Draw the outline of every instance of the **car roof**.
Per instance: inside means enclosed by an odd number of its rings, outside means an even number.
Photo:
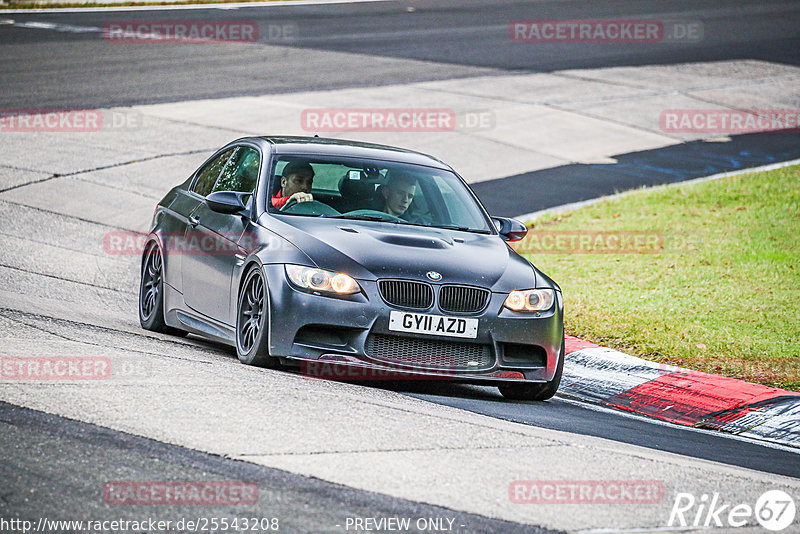
[[[414,151],[386,145],[368,143],[350,140],[315,137],[289,136],[260,136],[259,138],[271,144],[273,148],[274,153],[279,155],[306,154],[353,157],[397,162],[422,165],[443,169],[452,170],[450,166],[434,157]]]

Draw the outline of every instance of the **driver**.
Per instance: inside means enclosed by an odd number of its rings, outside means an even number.
[[[383,198],[383,207],[379,210],[399,218],[403,216],[407,211],[413,200],[416,190],[416,179],[411,175],[396,171],[393,172],[389,171],[387,182],[381,191]]]
[[[289,200],[293,199],[297,202],[303,202],[312,201],[313,197],[310,192],[312,188],[315,173],[311,165],[306,162],[293,161],[288,163],[282,171],[281,188],[271,199],[272,206],[278,209],[282,209],[286,205]]]

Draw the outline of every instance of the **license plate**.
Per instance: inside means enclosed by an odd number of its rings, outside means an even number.
[[[389,330],[395,331],[465,338],[476,338],[479,320],[475,318],[463,318],[395,311],[390,312]]]

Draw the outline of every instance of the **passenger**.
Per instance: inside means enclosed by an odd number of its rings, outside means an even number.
[[[314,200],[311,191],[315,173],[312,166],[306,162],[300,162],[294,161],[287,164],[282,171],[281,188],[271,199],[272,206],[278,209],[282,209],[289,201],[293,199],[297,202],[305,202]]]
[[[390,171],[387,173],[388,179],[387,183],[381,188],[382,204],[379,210],[399,218],[403,217],[406,213],[412,202],[416,191],[416,179],[411,175],[395,171]]]

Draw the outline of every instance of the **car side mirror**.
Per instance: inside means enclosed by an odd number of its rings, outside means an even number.
[[[524,238],[528,232],[528,228],[521,222],[515,219],[500,217],[491,217],[499,233],[504,240],[509,241],[518,241]]]
[[[234,214],[239,213],[247,209],[245,201],[245,197],[251,195],[251,193],[245,193],[229,191],[218,191],[208,195],[205,200],[206,203],[212,211],[227,214]]]

